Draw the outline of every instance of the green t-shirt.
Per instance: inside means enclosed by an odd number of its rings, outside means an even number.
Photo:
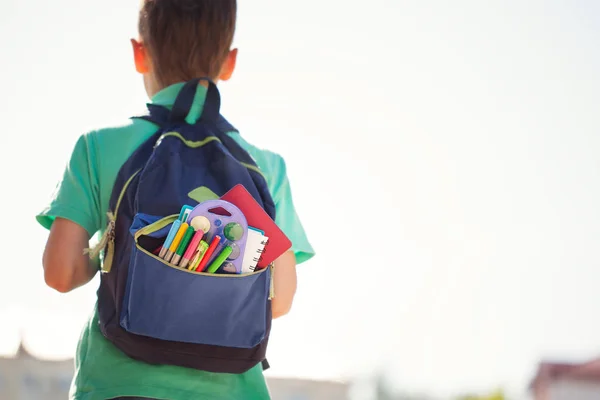
[[[174,400],[210,399],[261,400],[270,398],[260,363],[244,374],[219,374],[171,366],[159,366],[146,364],[129,358],[104,338],[99,329],[97,308],[83,330],[77,349],[75,360],[75,373],[70,396],[74,400],[103,400],[123,396],[134,396]],[[72,220],[86,229],[90,237],[105,229],[109,201],[118,171],[135,149],[156,132],[156,126],[144,120],[135,119],[122,126],[97,130],[81,136],[77,142],[68,165],[51,203],[36,219],[48,229],[56,217]],[[238,133],[232,132],[231,136],[252,156],[265,176],[276,207],[276,222],[291,240],[298,264],[314,256],[314,252],[306,236],[293,204],[290,187],[283,158],[275,153],[259,149],[246,142]],[[153,97],[152,103],[168,107],[172,106],[183,84],[176,84],[164,89]],[[199,86],[188,120],[196,120],[201,114],[206,94],[206,88]]]

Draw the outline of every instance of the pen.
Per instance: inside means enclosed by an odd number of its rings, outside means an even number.
[[[189,226],[187,223],[181,223],[181,224],[165,256],[165,261],[170,262],[178,247],[181,242],[182,239]]]
[[[231,246],[226,246],[223,250],[211,264],[208,268],[207,272],[210,273],[215,273],[221,266],[225,260],[229,257],[233,250]]]
[[[204,235],[204,231],[198,230],[194,235],[189,245],[182,258],[180,266],[182,268],[186,268],[193,257],[195,252],[198,250],[198,246],[201,240]]]
[[[201,240],[194,257],[188,268],[190,270],[194,271],[196,270],[204,255],[209,246],[209,245],[206,241],[202,240]]]
[[[205,253],[199,265],[198,266],[197,271],[202,272],[203,272],[210,258],[221,240],[221,236],[215,235],[209,247]]]
[[[164,259],[167,252],[171,244],[179,229],[181,224],[181,220],[177,220],[173,222],[173,223],[161,250],[159,254],[159,257]]]
[[[190,241],[194,235],[195,231],[193,227],[188,226],[182,239],[173,257],[172,262],[175,266],[177,266],[188,246]]]

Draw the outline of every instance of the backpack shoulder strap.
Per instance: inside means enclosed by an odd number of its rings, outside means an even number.
[[[187,82],[180,91],[175,101],[169,117],[169,121],[175,123],[184,122],[190,111],[194,101],[198,85],[202,81],[206,81],[208,84],[206,99],[201,116],[197,121],[216,121],[219,117],[221,100],[219,92],[214,82],[208,78],[198,78]]]
[[[265,371],[269,369],[270,367],[270,365],[267,359],[265,358],[262,362],[263,371]]]
[[[132,118],[143,119],[153,123],[162,128],[170,124],[184,122],[191,109],[199,82],[205,79],[208,83],[208,89],[203,111],[201,117],[197,120],[207,123],[212,124],[220,134],[219,138],[235,158],[242,163],[248,164],[256,167],[256,164],[250,155],[233,140],[227,133],[232,132],[239,132],[236,128],[227,121],[220,113],[220,105],[221,101],[219,92],[215,84],[210,80],[206,78],[199,78],[187,82],[181,90],[174,104],[172,111],[162,106],[151,104],[147,105],[149,114]]]
[[[205,102],[202,114],[197,121],[211,122],[215,124],[220,131],[225,132],[238,131],[233,126],[220,115],[220,95],[216,86],[209,78],[198,78],[185,83],[179,93],[171,110],[163,106],[152,104],[147,104],[148,114],[134,117],[132,119],[143,119],[153,123],[161,127],[171,124],[184,122],[190,111],[193,103],[199,82],[203,80],[208,81],[208,88]]]
[[[167,124],[169,120],[170,111],[165,107],[153,104],[147,104],[148,112],[146,115],[136,116],[132,117],[132,119],[142,119],[150,122],[156,125],[161,128]]]

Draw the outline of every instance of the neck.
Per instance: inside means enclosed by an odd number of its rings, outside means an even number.
[[[186,81],[184,80],[167,85],[160,85],[153,79],[149,77],[144,76],[144,81],[146,92],[150,99],[157,93],[173,84],[179,83],[183,83]],[[208,83],[206,80],[202,80],[198,83],[204,87],[208,87]],[[213,79],[213,83],[217,84],[219,82],[218,79]]]

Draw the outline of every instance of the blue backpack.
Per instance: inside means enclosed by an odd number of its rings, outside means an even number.
[[[171,109],[149,104],[149,115],[141,117],[158,125],[158,131],[135,151],[120,169],[111,197],[109,218],[100,287],[98,291],[98,310],[101,330],[104,336],[129,357],[148,363],[173,365],[219,373],[242,373],[262,362],[264,368],[268,368],[265,357],[271,325],[272,268],[266,268],[247,275],[198,273],[172,266],[152,253],[161,245],[183,205],[195,205],[202,200],[197,194],[208,193],[220,196],[241,183],[274,220],[275,207],[264,177],[250,155],[226,133],[236,130],[220,115],[220,96],[217,88],[209,79],[206,100],[201,118],[193,125],[186,122],[200,79],[185,83]]]

